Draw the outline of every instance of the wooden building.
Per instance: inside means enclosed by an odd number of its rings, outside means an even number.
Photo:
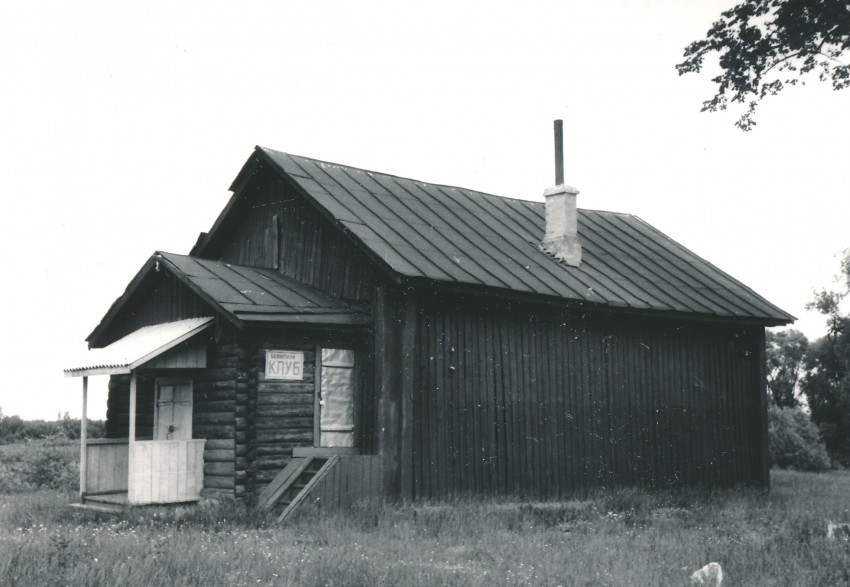
[[[110,375],[106,441],[84,441],[81,491],[85,501],[173,502],[197,499],[201,492],[220,492],[257,501],[262,508],[282,503],[289,511],[304,499],[339,505],[361,497],[441,499],[470,494],[552,499],[601,484],[650,486],[768,484],[764,358],[764,327],[789,323],[794,318],[632,214],[576,209],[576,190],[561,184],[546,192],[546,205],[362,170],[257,147],[234,181],[232,199],[188,255],[155,252],[89,336],[91,358],[65,371],[74,376]]]

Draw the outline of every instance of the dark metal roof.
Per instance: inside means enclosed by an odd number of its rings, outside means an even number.
[[[579,210],[579,235],[584,252],[580,267],[568,267],[541,251],[538,245],[545,231],[545,206],[541,203],[501,197],[457,187],[438,185],[306,158],[258,147],[260,153],[301,188],[305,195],[352,234],[376,260],[403,277],[491,287],[629,309],[688,313],[725,318],[745,318],[777,324],[791,322],[795,318],[634,215],[591,210]]]
[[[332,297],[318,289],[282,275],[275,270],[243,266],[163,252],[157,252],[155,256],[182,281],[207,301],[231,317],[243,322],[337,323],[344,324],[366,323],[368,319],[361,307]]]
[[[361,306],[333,298],[322,291],[268,269],[242,266],[170,253],[156,252],[144,265],[86,340],[93,346],[97,346],[110,325],[124,310],[154,272],[163,269],[168,271],[219,313],[240,328],[247,323],[282,323],[320,325],[353,325],[370,323],[369,313]]]

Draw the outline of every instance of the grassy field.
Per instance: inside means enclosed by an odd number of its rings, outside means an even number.
[[[407,585],[687,585],[690,572],[710,561],[722,563],[727,585],[850,585],[850,543],[825,539],[827,520],[850,521],[850,472],[811,474],[778,471],[773,474],[773,491],[768,495],[746,490],[713,493],[659,494],[629,490],[603,492],[590,499],[547,504],[466,501],[456,504],[360,508],[345,515],[318,517],[306,514],[283,528],[233,502],[209,502],[193,508],[172,509],[144,508],[121,517],[109,517],[65,508],[74,498],[73,489],[37,490],[6,482],[0,496],[0,586],[82,585]],[[54,447],[0,448],[0,476],[27,469],[30,452],[43,464],[65,449]]]

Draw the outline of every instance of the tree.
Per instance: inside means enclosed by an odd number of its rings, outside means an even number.
[[[774,404],[780,408],[787,407],[793,408],[801,405],[798,396],[798,384],[803,371],[803,362],[809,345],[808,340],[802,332],[794,329],[789,329],[777,332],[768,331],[766,335],[767,387]]]
[[[842,315],[840,304],[850,293],[850,248],[844,252],[841,264],[841,289],[837,291],[820,290],[807,308],[817,310],[827,317],[828,334],[811,345],[805,364],[807,373],[800,383],[810,408],[812,420],[820,427],[828,450],[833,457],[844,465],[850,465],[850,316]]]
[[[711,80],[717,85],[716,95],[703,103],[702,111],[725,110],[730,102],[744,104],[745,111],[735,125],[748,132],[756,124],[753,117],[757,104],[767,96],[778,94],[787,85],[804,84],[803,76],[816,71],[820,81],[830,82],[835,90],[847,88],[850,83],[850,64],[841,61],[850,51],[850,4],[845,0],[746,0],[723,13],[708,31],[705,38],[691,43],[684,51],[684,61],[676,66],[680,75],[701,71],[707,56],[717,52],[721,74]]]
[[[799,408],[782,408],[778,406],[768,406],[768,450],[771,464],[778,467],[812,471],[822,471],[830,469],[832,465],[819,431],[808,415]]]

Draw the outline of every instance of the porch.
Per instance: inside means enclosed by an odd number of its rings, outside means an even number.
[[[206,440],[192,438],[192,380],[187,374],[206,365],[205,342],[197,335],[212,325],[212,318],[200,318],[144,327],[104,348],[90,351],[84,360],[65,370],[66,376],[82,377],[82,399],[80,477],[80,506],[105,511],[117,511],[127,506],[195,502],[199,500],[204,478],[204,451]],[[128,434],[126,438],[88,439],[87,427],[88,379],[92,375],[130,374]],[[139,370],[157,375],[153,437],[140,437],[137,433],[137,384]]]
[[[205,440],[139,440],[132,443],[127,439],[95,439],[86,441],[85,450],[86,471],[81,471],[81,503],[97,503],[117,505],[137,505],[191,502],[199,499],[203,481],[203,455]]]

